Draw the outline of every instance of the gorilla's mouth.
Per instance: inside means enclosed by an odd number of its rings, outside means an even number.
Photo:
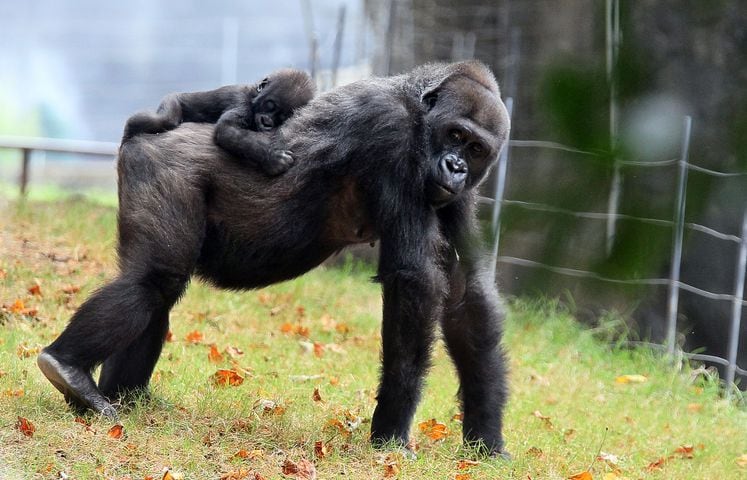
[[[260,119],[260,126],[264,131],[268,131],[274,128],[274,123],[271,118],[270,118],[266,116],[261,116]]]
[[[452,197],[450,196],[454,196],[458,193],[446,185],[437,182],[436,185],[440,190],[442,195]]]

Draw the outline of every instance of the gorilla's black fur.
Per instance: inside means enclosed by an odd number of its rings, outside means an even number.
[[[266,133],[277,129],[298,109],[308,103],[315,94],[314,82],[306,72],[293,69],[280,69],[254,85],[231,85],[208,91],[177,93],[166,96],[160,104],[156,113],[142,112],[129,117],[124,130],[123,142],[141,133],[157,134],[172,130],[184,122],[216,123],[214,142],[236,157],[250,164],[259,166],[267,175],[279,175],[288,169],[294,162],[291,152],[286,149],[282,136]]]
[[[126,390],[146,388],[168,329],[168,313],[195,274],[223,288],[256,288],[303,274],[346,245],[380,239],[378,278],[383,290],[383,336],[381,382],[372,421],[372,440],[406,442],[439,322],[459,375],[465,442],[482,444],[492,453],[502,452],[502,414],[506,398],[505,360],[500,346],[503,310],[481,249],[475,214],[477,185],[484,179],[507,137],[509,122],[491,71],[478,62],[427,65],[401,76],[365,80],[319,95],[280,129],[300,161],[282,177],[269,178],[244,169],[212,142],[212,126],[189,123],[163,135],[139,135],[122,143],[119,159],[119,276],[90,297],[75,314],[66,330],[39,356],[39,366],[69,401],[114,415],[108,399]],[[90,370],[104,362],[97,387]]]

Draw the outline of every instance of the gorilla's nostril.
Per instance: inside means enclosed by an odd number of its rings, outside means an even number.
[[[447,170],[451,173],[467,173],[467,166],[466,162],[457,156],[452,154],[444,156],[444,163]]]

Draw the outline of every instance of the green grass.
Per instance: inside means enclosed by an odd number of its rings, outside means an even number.
[[[374,407],[379,351],[380,291],[370,280],[372,269],[354,264],[341,269],[319,269],[299,279],[256,292],[230,293],[195,282],[172,314],[173,340],[167,343],[152,382],[152,399],[142,398],[120,416],[126,434],[119,440],[106,435],[112,423],[89,415],[90,429],[74,421],[75,415],[35,366],[34,349],[51,341],[90,292],[115,273],[114,242],[115,209],[72,199],[55,203],[6,201],[1,198],[0,248],[0,324],[0,478],[57,478],[60,471],[74,478],[160,479],[166,465],[190,479],[218,478],[227,473],[253,470],[266,478],[282,478],[282,462],[307,458],[315,463],[319,478],[379,479],[386,475],[385,462],[397,462],[400,478],[453,478],[466,472],[470,478],[561,479],[587,469],[600,450],[618,456],[617,466],[598,459],[591,468],[595,478],[747,479],[747,467],[739,467],[739,457],[747,453],[747,412],[720,398],[716,382],[708,378],[692,383],[689,371],[677,371],[648,350],[621,350],[601,341],[551,302],[518,301],[510,304],[505,343],[510,357],[510,400],[505,419],[505,436],[514,461],[486,460],[466,471],[457,469],[457,462],[472,455],[460,446],[455,374],[440,343],[411,435],[419,449],[417,460],[402,460],[368,447],[369,419]],[[216,388],[210,378],[218,368],[242,368],[246,376],[241,386]],[[420,432],[416,424],[434,417],[451,432],[444,441],[434,443]],[[329,423],[348,415],[361,417],[363,423],[346,437]],[[219,364],[208,360],[210,343],[221,351],[230,346],[243,350],[233,366],[227,353]],[[32,438],[23,436],[16,427],[18,416],[29,419],[37,428]],[[645,374],[645,383],[619,384],[615,379],[622,374]],[[34,317],[13,312],[11,306],[17,299],[38,311]],[[326,441],[332,451],[322,458],[314,457],[314,443]],[[682,445],[694,445],[692,460],[671,454]],[[282,331],[285,324],[308,327],[308,337]],[[275,412],[265,412],[259,402],[267,399],[282,407]],[[203,334],[204,340],[196,345],[185,340],[193,330]],[[649,471],[646,466],[664,456],[667,460],[660,469]],[[41,297],[27,290],[38,281]],[[62,292],[69,285],[81,288],[76,294]],[[246,459],[234,455],[241,450],[252,452]],[[314,342],[325,347],[316,356]],[[323,402],[312,399],[316,387]],[[27,357],[19,346],[30,349]]]

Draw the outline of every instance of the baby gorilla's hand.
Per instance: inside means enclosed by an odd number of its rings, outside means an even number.
[[[262,165],[266,174],[270,176],[277,176],[287,171],[295,162],[292,152],[287,150],[273,150],[267,162]]]

